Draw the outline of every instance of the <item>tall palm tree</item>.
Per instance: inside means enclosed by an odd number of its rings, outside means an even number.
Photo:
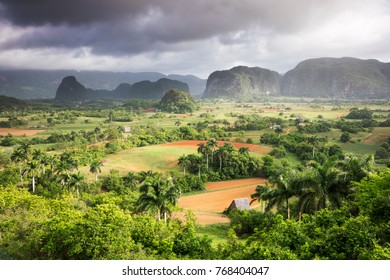
[[[27,163],[27,166],[25,171],[30,177],[31,175],[32,183],[32,191],[34,194],[36,187],[36,178],[40,176],[45,170],[44,166],[40,161],[33,159]]]
[[[83,175],[79,172],[71,174],[70,174],[68,182],[67,181],[68,186],[68,190],[69,192],[74,191],[76,195],[76,197],[79,197],[81,191],[83,191],[86,189],[87,185],[85,181],[85,176]]]
[[[98,179],[98,173],[101,173],[102,162],[98,160],[93,161],[90,165],[90,167],[89,171],[94,174],[95,174],[95,180],[97,183]]]
[[[289,171],[276,176],[272,176],[268,179],[272,185],[272,188],[267,190],[269,191],[263,195],[263,199],[269,200],[265,210],[269,210],[275,205],[280,209],[284,204],[286,208],[286,215],[287,219],[290,219],[290,199],[297,194],[297,190],[295,184],[295,179],[297,176],[294,172]]]
[[[336,166],[336,158],[332,157],[327,159],[323,165],[314,162],[308,169],[304,176],[300,181],[301,187],[298,194],[299,198],[298,204],[299,218],[300,220],[302,212],[315,213],[318,211],[327,207],[337,208],[341,206],[342,200],[346,195],[343,188],[343,183],[340,176],[342,173]]]
[[[11,155],[11,160],[19,165],[19,170],[20,178],[22,186],[23,186],[23,175],[22,166],[25,161],[25,159],[24,152],[20,149],[15,149]]]
[[[167,179],[162,179],[161,174],[159,174],[153,177],[147,177],[140,188],[141,194],[137,202],[140,211],[157,210],[157,219],[160,221],[163,216],[165,223],[167,220],[167,214],[170,213],[172,206],[176,205],[180,192],[178,188],[174,186],[171,180]]]
[[[316,157],[315,156],[315,148],[319,143],[319,138],[318,140],[317,135],[313,135],[315,136],[312,136],[308,138],[307,137],[307,142],[312,145],[312,158]]]
[[[213,164],[213,162],[214,153],[215,149],[218,147],[218,144],[216,140],[214,139],[209,140],[206,144],[206,147],[210,147],[209,148],[211,152],[211,160]]]
[[[259,203],[263,213],[265,212],[265,209],[268,201],[266,200],[268,199],[267,194],[272,191],[272,189],[266,181],[264,186],[258,185],[255,190],[255,193],[251,194],[251,198],[252,198],[251,204],[255,201],[257,200]]]
[[[197,148],[198,153],[199,153],[205,156],[206,158],[206,165],[207,171],[209,168],[209,156],[211,152],[210,146],[205,145],[203,142],[198,144],[198,150]]]
[[[179,157],[178,161],[178,165],[183,167],[183,173],[185,177],[186,174],[186,168],[188,168],[191,164],[191,162],[187,156],[183,155],[184,156]]]
[[[99,142],[98,141],[98,137],[101,132],[101,131],[100,127],[95,127],[94,131],[95,137],[95,143]]]
[[[339,165],[340,168],[343,172],[344,181],[349,185],[352,181],[357,182],[361,180],[365,177],[366,177],[373,171],[375,162],[372,154],[361,158],[355,156],[351,156],[349,157],[345,160],[340,162]]]

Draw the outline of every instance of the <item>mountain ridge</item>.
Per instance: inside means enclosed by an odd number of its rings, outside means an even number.
[[[75,76],[68,76],[63,78],[59,86],[58,86],[54,100],[58,102],[80,101],[87,100],[117,100],[140,99],[147,99],[158,100],[162,98],[165,92],[171,89],[177,89],[182,91],[189,92],[189,88],[186,83],[166,78],[162,78],[154,82],[148,81],[143,81],[135,83],[133,85],[126,83],[122,83],[113,90],[87,88],[77,80]]]
[[[240,99],[260,98],[268,95],[275,96],[279,96],[326,98],[349,98],[354,99],[377,98],[390,98],[390,63],[386,63],[373,59],[364,60],[350,57],[336,58],[324,57],[322,58],[314,58],[305,60],[298,63],[296,67],[286,72],[283,76],[276,72],[268,69],[256,67],[237,66],[228,70],[216,71],[210,74],[208,78],[205,92],[203,98],[226,97]]]
[[[174,76],[173,80],[178,80],[187,83],[190,89],[191,95],[202,95],[206,86],[206,80],[197,77],[193,75],[185,75],[171,74],[167,75],[157,72],[118,72],[106,71],[84,70],[80,71],[72,70],[20,70],[0,70],[0,95],[4,95],[21,99],[54,99],[57,88],[64,77],[71,76],[77,77],[77,80],[87,88],[107,90],[115,90],[118,85],[122,83],[127,83],[132,84],[147,80],[154,82],[162,78],[166,78],[173,79],[169,76]]]

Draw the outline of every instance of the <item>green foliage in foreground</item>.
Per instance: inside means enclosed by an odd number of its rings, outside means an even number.
[[[390,169],[378,174],[374,174],[354,185],[356,189],[353,199],[341,208],[332,210],[326,208],[313,215],[303,215],[302,221],[284,220],[283,216],[269,212],[263,214],[256,211],[236,211],[231,214],[232,221],[226,242],[220,241],[215,248],[208,237],[198,234],[193,217],[188,215],[186,224],[173,218],[166,222],[158,220],[151,216],[141,215],[121,207],[121,196],[108,193],[93,197],[84,201],[70,196],[59,199],[48,199],[32,194],[25,189],[6,187],[0,188],[0,254],[3,258],[24,259],[352,259],[390,259],[390,215]],[[247,236],[246,242],[241,242],[237,236]]]
[[[320,211],[315,215],[303,215],[302,221],[284,220],[282,216],[269,213],[261,213],[253,211],[236,211],[231,214],[231,224],[238,236],[249,236],[245,245],[235,244],[240,248],[230,256],[234,259],[347,259],[351,260],[362,259],[390,259],[390,215],[390,169],[380,174],[375,174],[355,184],[357,192],[353,201],[339,209],[331,210],[327,208]]]

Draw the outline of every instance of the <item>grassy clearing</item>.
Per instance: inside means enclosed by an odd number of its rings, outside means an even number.
[[[110,169],[116,169],[123,173],[126,173],[130,171],[143,171],[152,170],[156,172],[161,172],[165,173],[169,171],[176,171],[181,172],[182,170],[177,164],[177,160],[180,156],[196,152],[196,149],[189,147],[173,147],[157,145],[149,146],[137,148],[120,152],[120,153],[111,155],[105,158],[102,170],[102,174],[107,174]]]
[[[205,236],[209,237],[212,241],[212,246],[217,246],[226,242],[227,240],[227,233],[230,226],[229,224],[212,224],[210,225],[198,225],[197,230],[197,234],[200,236]]]

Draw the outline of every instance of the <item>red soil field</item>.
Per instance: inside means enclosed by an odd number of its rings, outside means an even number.
[[[207,192],[195,195],[183,197],[180,198],[178,203],[181,208],[193,210],[199,224],[205,224],[228,223],[229,219],[225,215],[221,214],[225,209],[227,209],[232,201],[237,198],[247,198],[251,201],[250,197],[255,191],[257,185],[263,184],[265,180],[262,178],[252,178],[248,179],[244,179],[210,183],[206,184]],[[258,204],[256,200],[251,206],[255,206]]]
[[[251,152],[263,154],[267,154],[271,152],[272,148],[267,147],[255,144],[240,143],[236,142],[222,141],[217,141],[218,145],[219,146],[223,146],[225,142],[226,143],[230,143],[232,144],[234,148],[238,149],[241,147],[248,147]],[[190,147],[197,148],[199,143],[207,143],[207,141],[203,140],[187,140],[183,141],[175,142],[163,144],[160,146],[165,146],[184,147]]]
[[[251,185],[256,185],[264,184],[265,180],[264,178],[250,178],[248,179],[242,179],[226,181],[218,182],[211,182],[206,184],[206,188],[208,191],[215,190],[220,190],[224,189],[241,187]]]
[[[21,136],[25,135],[28,136],[32,136],[41,132],[43,132],[46,130],[27,130],[8,128],[0,128],[0,134],[1,136],[5,136],[9,134],[13,135],[14,136]]]

